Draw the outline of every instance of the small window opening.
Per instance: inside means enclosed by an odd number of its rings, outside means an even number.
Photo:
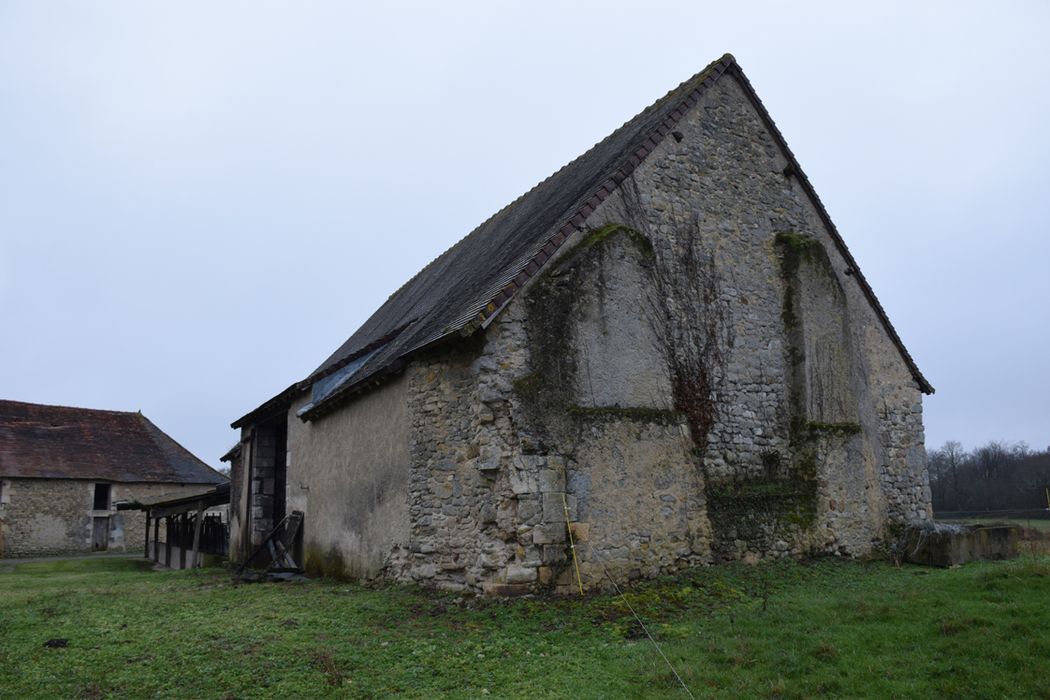
[[[110,496],[111,488],[110,484],[95,484],[94,497],[94,510],[110,510]]]

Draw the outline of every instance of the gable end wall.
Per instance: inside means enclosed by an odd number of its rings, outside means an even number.
[[[742,475],[762,476],[773,453],[784,457],[798,451],[791,421],[801,419],[810,426],[839,429],[818,430],[809,447],[821,468],[818,481],[817,527],[806,543],[783,538],[777,549],[807,548],[863,554],[886,535],[887,525],[932,518],[922,423],[921,393],[910,370],[854,277],[846,274],[848,266],[798,180],[782,173],[788,162],[735,77],[725,75],[680,122],[681,140],[669,137],[587,221],[592,227],[621,221],[648,235],[663,266],[672,269],[680,262],[686,239],[694,241],[696,255],[717,286],[717,300],[705,309],[692,309],[693,314],[721,313],[727,321],[717,388],[719,410],[710,431],[704,461],[706,474],[715,481],[738,481]],[[819,243],[819,249],[801,252],[795,274],[785,269],[785,250],[776,237],[787,232]],[[739,541],[721,543],[724,555],[732,558],[753,554]],[[821,393],[834,384],[839,409],[822,408]],[[785,320],[785,297],[793,294],[794,319]],[[793,378],[794,351],[801,351],[803,370]],[[801,417],[791,404],[799,400],[806,408]]]
[[[405,450],[383,467],[398,475],[384,530],[368,543],[357,529],[307,513],[306,530],[344,543],[347,560],[367,554],[368,566],[345,567],[347,572],[448,589],[511,593],[539,589],[570,591],[577,584],[568,539],[573,536],[585,588],[710,562],[816,553],[867,554],[898,524],[931,517],[919,388],[877,314],[846,270],[845,261],[798,181],[782,174],[787,161],[739,84],[726,75],[680,120],[678,138],[668,137],[595,212],[535,279],[476,337],[415,356],[399,380],[405,411],[390,434]],[[358,469],[332,451],[352,449],[349,433],[329,436],[327,477],[310,480],[310,491],[332,488],[331,514],[352,506],[341,494],[354,479],[353,489],[377,489],[379,471]],[[376,400],[370,393],[318,422],[318,441],[328,420],[372,430],[362,407]],[[294,507],[297,474],[316,459],[290,436],[289,507]],[[712,399],[709,415],[679,398],[701,372]],[[819,246],[793,254],[778,233]],[[618,231],[598,241],[588,236],[608,225],[625,225],[636,234]],[[354,517],[368,519],[371,506],[365,504]]]
[[[696,563],[826,552],[863,556],[886,539],[895,524],[931,517],[918,386],[875,311],[846,270],[846,263],[800,184],[782,173],[787,161],[740,86],[727,75],[679,123],[680,140],[669,137],[585,223],[589,232],[620,223],[642,234],[653,246],[649,263],[623,234],[595,247],[591,263],[569,263],[589,234],[567,241],[559,255],[497,318],[478,347],[439,352],[416,360],[409,369],[412,438],[411,538],[386,571],[392,578],[452,589],[512,590],[516,587],[570,589],[576,583],[569,558],[565,509],[576,539],[584,586],[605,586],[605,569],[620,580],[663,573]],[[624,382],[625,370],[650,377],[659,394],[675,381],[667,350],[638,339],[651,329],[653,284],[664,294],[671,325],[659,332],[689,336],[690,320],[718,318],[682,346],[702,344],[711,336],[717,357],[687,357],[686,367],[705,366],[716,402],[704,436],[668,395],[645,397]],[[776,235],[788,232],[820,245],[789,270]],[[573,387],[576,397],[555,407],[548,399],[555,386],[539,382],[539,371],[551,371]],[[534,303],[558,295],[550,280],[575,279],[573,293],[555,304]],[[549,412],[538,419],[528,397],[538,384]],[[692,295],[675,291],[699,275],[705,286]],[[666,286],[641,280],[650,264]],[[689,246],[695,270],[681,267]],[[787,305],[793,310],[795,327],[785,318]],[[557,322],[561,332],[541,338]],[[550,355],[569,359],[551,365]]]

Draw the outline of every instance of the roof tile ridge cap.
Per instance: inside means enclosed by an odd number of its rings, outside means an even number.
[[[179,449],[198,463],[218,475],[224,479],[228,478],[202,460],[178,441],[159,427],[139,411],[136,414],[147,429],[146,432],[152,442],[164,453],[165,447],[159,442],[158,437],[162,437],[169,441]]]
[[[439,254],[389,296],[387,302],[458,244],[519,203],[534,191],[569,167],[589,154],[602,144],[624,129],[630,123],[643,114],[671,96],[675,92],[693,81],[697,80],[704,74],[720,63],[724,64],[723,70],[736,61],[731,53],[725,53],[722,57],[712,62],[700,71],[684,81],[626,120],[618,127],[573,159],[565,163],[555,171],[535,184],[516,198],[495,212],[462,237]]]
[[[147,437],[150,441],[160,452],[163,458],[163,465],[166,469],[170,469],[171,467],[165,448],[157,439],[157,434],[162,432],[159,427],[154,424],[143,413],[139,412],[137,414],[140,426]]]
[[[60,404],[50,404],[22,401],[10,399],[0,399],[0,404],[6,403],[39,408],[47,408],[92,413],[99,413],[123,415],[136,415],[141,411],[126,411],[111,409],[103,409],[79,406],[72,406]]]
[[[655,142],[635,166],[630,166],[630,159],[635,154],[629,154],[621,164],[590,193],[582,197],[577,204],[569,208],[572,212],[566,219],[552,226],[552,233],[536,246],[534,252],[517,264],[508,268],[516,270],[512,275],[509,283],[500,288],[490,300],[476,303],[482,310],[473,323],[482,324],[497,313],[513,294],[512,287],[520,287],[517,278],[539,255],[549,245],[553,243],[556,249],[548,256],[548,261],[567,239],[566,234],[560,242],[554,241],[580,215],[589,202],[598,195],[600,202],[620,188],[620,183],[615,183],[613,189],[603,196],[599,195],[606,183],[629,166],[628,174],[640,165],[666,137],[671,127],[661,136],[658,132],[664,122],[660,122],[642,135],[639,140],[642,144],[651,139]],[[687,103],[689,99],[705,88],[704,84],[709,78],[718,79],[734,66],[738,66],[732,54],[727,53],[681,83],[627,121],[599,143],[606,141],[632,121],[691,83],[698,83],[693,88],[684,92],[667,116],[675,125],[687,111],[676,117],[672,113]],[[498,307],[491,313],[486,314],[483,310],[494,304]],[[495,303],[503,294],[509,298],[501,304]],[[537,264],[541,270],[547,261]],[[472,324],[466,323],[463,328],[468,328]],[[599,144],[594,145],[585,155]]]
[[[824,221],[854,274],[858,278],[862,291],[872,304],[898,350],[922,390],[932,395],[936,391],[921,371],[897,332],[883,306],[857,263],[844,239],[831,218],[819,195],[801,166],[782,133],[776,125],[768,111],[739,64],[734,64],[734,74],[741,82],[751,97],[759,107],[760,115],[778,139],[806,192],[811,197],[820,217]]]

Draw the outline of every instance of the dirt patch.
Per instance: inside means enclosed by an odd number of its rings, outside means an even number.
[[[313,654],[313,663],[317,667],[324,673],[327,682],[329,686],[337,687],[342,685],[346,677],[342,669],[340,669],[330,649],[318,649]]]

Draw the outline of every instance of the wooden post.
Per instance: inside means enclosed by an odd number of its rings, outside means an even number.
[[[194,533],[191,561],[191,567],[195,568],[199,566],[198,557],[198,551],[200,540],[201,531],[203,519],[204,507],[203,501],[198,503]]]
[[[153,560],[159,563],[160,550],[159,549],[159,526],[160,518],[158,517],[153,519],[154,535],[154,553]]]
[[[173,530],[171,517],[169,514],[166,518],[166,536],[165,559],[165,566],[171,568],[171,553],[173,534]]]
[[[182,513],[179,522],[179,539],[180,569],[186,568],[186,544],[185,540],[186,522],[186,513]]]
[[[149,557],[150,533],[150,524],[151,519],[150,512],[147,508],[146,513],[145,538],[144,553],[144,557],[148,559]]]

